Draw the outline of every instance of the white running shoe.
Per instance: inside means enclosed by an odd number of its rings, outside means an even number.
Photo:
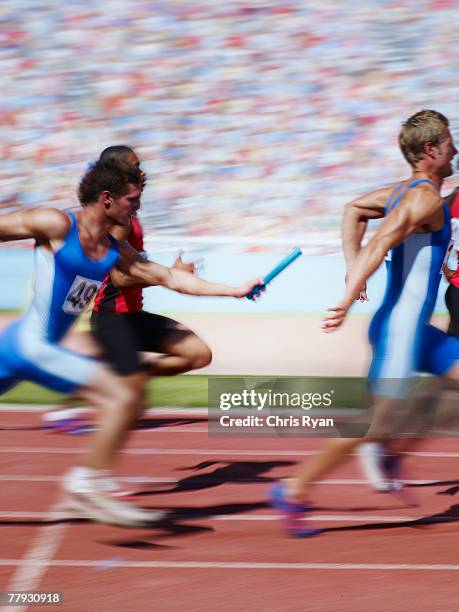
[[[101,471],[101,476],[98,480],[98,485],[99,489],[104,491],[110,494],[114,497],[127,497],[135,494],[136,491],[132,488],[129,488],[125,486],[116,479],[115,478],[110,470]]]
[[[165,512],[146,510],[116,498],[109,486],[108,479],[103,477],[77,478],[71,470],[64,478],[63,487],[68,496],[64,506],[66,510],[75,511],[82,517],[99,522],[126,527],[145,527],[164,519]]]
[[[383,462],[385,455],[385,450],[383,445],[375,442],[368,442],[361,445],[359,449],[359,459],[362,470],[368,482],[376,491],[389,492],[394,485],[389,482],[387,478],[387,474],[383,466]]]

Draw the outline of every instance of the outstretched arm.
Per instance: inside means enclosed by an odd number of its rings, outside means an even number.
[[[40,242],[61,239],[65,236],[68,230],[70,222],[68,216],[56,209],[50,208],[36,208],[15,212],[0,216],[0,241],[9,241],[34,238]]]
[[[442,202],[438,194],[432,191],[420,190],[413,190],[405,196],[405,201],[389,214],[371,240],[359,253],[350,272],[345,294],[343,299],[337,306],[330,308],[331,314],[327,316],[323,324],[324,331],[333,331],[341,326],[359,290],[382,263],[388,251],[397,246],[404,240],[430,222],[434,214],[441,208]]]
[[[176,267],[169,268],[154,262],[146,261],[127,243],[120,243],[121,259],[117,266],[110,274],[114,283],[117,287],[138,286],[142,287],[160,285],[183,294],[202,296],[225,296],[241,298],[247,295],[256,285],[263,284],[262,279],[255,279],[237,287],[230,286],[225,284],[208,282],[189,272]]]

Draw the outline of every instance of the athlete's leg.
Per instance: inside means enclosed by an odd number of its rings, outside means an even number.
[[[362,438],[338,438],[329,441],[323,450],[311,460],[301,466],[295,478],[289,480],[289,491],[292,499],[297,503],[301,503],[307,500],[312,485],[344,461],[351,452],[362,443]]]
[[[100,358],[103,356],[103,350],[99,344],[95,340],[89,331],[72,331],[66,335],[61,344],[65,348],[91,357]]]
[[[211,350],[203,340],[193,332],[182,325],[178,323],[177,329],[171,332],[168,337],[163,339],[158,345],[158,352],[162,354],[156,358],[148,361],[150,374],[154,376],[172,376],[202,368],[210,364],[212,357]]]
[[[212,354],[210,349],[204,341],[191,330],[183,324],[165,316],[143,312],[131,316],[131,322],[141,340],[140,348],[141,352],[152,352],[161,354],[153,358],[146,358],[151,376],[174,376],[188,371],[202,368],[208,365],[212,359]]]
[[[48,430],[53,432],[76,433],[87,430],[90,425],[90,421],[88,419],[90,411],[86,408],[79,407],[82,401],[78,402],[75,397],[68,397],[58,406],[42,414],[42,426]],[[101,358],[103,355],[103,350],[93,337],[90,332],[77,329],[78,330],[71,330],[64,338],[61,344],[64,348],[95,358]]]
[[[87,386],[79,390],[78,395],[92,406],[100,409],[98,427],[91,437],[89,451],[84,461],[84,465],[93,469],[113,469],[117,454],[124,444],[132,426],[137,420],[144,409],[144,394],[146,374],[142,372],[122,377],[116,375],[107,368],[100,367],[97,376]]]

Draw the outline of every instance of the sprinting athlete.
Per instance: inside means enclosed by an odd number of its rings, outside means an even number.
[[[100,409],[100,427],[92,436],[89,450],[80,467],[74,469],[64,478],[64,488],[68,494],[70,506],[88,518],[121,525],[142,525],[159,518],[161,514],[148,512],[124,501],[113,499],[106,481],[118,451],[123,445],[130,425],[143,401],[143,386],[129,385],[100,362],[64,348],[60,345],[63,336],[92,299],[110,270],[117,284],[162,285],[179,292],[190,294],[241,297],[247,295],[260,280],[252,281],[240,287],[207,282],[185,271],[165,267],[145,260],[126,242],[117,242],[109,233],[115,225],[128,225],[139,206],[143,178],[139,168],[111,161],[98,161],[80,180],[78,195],[82,208],[75,214],[48,208],[31,209],[0,216],[0,240],[34,238],[36,242],[35,257],[35,280],[33,300],[23,317],[11,324],[0,337],[0,392],[4,392],[23,380],[30,380],[53,390],[76,394],[91,406]]]
[[[143,311],[142,288],[138,286],[118,288],[114,284],[109,274],[96,297],[91,320],[93,333],[117,372],[121,375],[126,376],[143,369],[147,376],[164,376],[180,374],[193,369],[201,368],[209,364],[212,357],[210,349],[197,335],[182,324],[163,316]],[[130,228],[119,226],[113,229],[113,235],[118,239],[126,239],[140,253],[144,254],[143,230],[138,217],[133,216]],[[128,147],[115,146],[107,148],[101,155],[101,159],[116,157],[136,166],[140,166],[139,159],[133,150]],[[179,255],[172,267],[185,270],[194,273],[193,263],[183,263]],[[141,361],[139,352],[160,353],[162,356]]]
[[[373,353],[369,377],[375,400],[375,414],[367,439],[378,438],[384,431],[381,425],[390,424],[393,405],[400,407],[410,391],[410,384],[417,372],[426,372],[459,381],[459,341],[429,324],[436,299],[442,266],[451,236],[449,211],[439,194],[444,178],[452,174],[452,161],[457,152],[450,133],[448,119],[436,111],[424,110],[415,114],[404,123],[399,135],[399,142],[402,153],[412,168],[412,176],[394,187],[377,190],[348,204],[345,211],[342,230],[344,251],[350,272],[344,298],[330,312],[323,324],[325,332],[335,331],[342,325],[352,304],[368,280],[390,252],[386,293],[381,306],[374,316],[369,330]],[[311,486],[344,460],[363,440],[356,438],[332,440],[319,455],[303,466],[291,481],[277,484],[272,491],[272,504],[286,515],[290,535],[307,536],[317,531],[305,529],[302,520],[307,510]],[[368,220],[386,217],[367,246],[360,248]],[[402,444],[397,453],[395,443],[391,451],[398,459]]]
[[[142,286],[116,287],[108,273],[95,298],[91,321],[92,332],[103,355],[118,374],[124,377],[127,384],[139,384],[139,376],[131,377],[143,373],[145,385],[150,376],[171,376],[204,367],[210,363],[212,356],[211,350],[202,339],[184,325],[170,318],[143,311]],[[82,410],[71,407],[52,411],[45,414],[45,425],[61,431],[77,432],[86,429],[85,414]],[[143,231],[141,224],[136,213],[128,226],[114,226],[110,234],[118,240],[127,240],[135,250],[144,256]],[[140,168],[140,160],[133,149],[124,145],[116,145],[107,148],[102,152],[99,159],[103,161],[112,160],[133,165]],[[97,346],[90,347],[85,338],[86,334],[82,333],[68,339],[69,346],[77,345],[83,341],[92,354],[98,354]],[[194,264],[182,262],[180,255],[171,267],[194,273]],[[117,491],[120,495],[130,493],[113,480],[113,492]],[[146,174],[141,170],[142,178],[142,188],[146,182]],[[146,357],[140,353],[155,353],[160,355]]]
[[[394,463],[390,450],[390,445],[386,448],[385,444],[378,442],[367,442],[359,447],[359,458],[362,470],[369,483],[376,491],[385,492],[393,492],[400,491],[403,486],[394,470],[386,470],[387,466]],[[459,259],[455,270],[450,270],[447,264],[447,257],[443,266],[443,273],[450,284],[446,292],[445,299],[450,315],[450,321],[448,329],[448,334],[459,338]],[[442,200],[449,207],[451,219],[452,237],[450,248],[454,250],[457,258],[459,254],[459,198],[458,187]]]

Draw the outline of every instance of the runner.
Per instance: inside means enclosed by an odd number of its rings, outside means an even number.
[[[31,209],[0,216],[0,240],[11,240],[32,238],[36,240],[35,259],[35,281],[33,301],[24,316],[10,325],[0,337],[0,392],[4,392],[23,380],[29,380],[54,390],[77,395],[92,407],[100,409],[100,426],[91,438],[90,447],[81,465],[71,470],[64,480],[64,488],[68,494],[70,505],[84,516],[105,522],[129,526],[142,525],[161,518],[161,514],[149,512],[128,503],[112,498],[107,480],[119,450],[123,447],[131,424],[143,405],[143,387],[116,375],[100,362],[62,347],[60,342],[71,325],[88,305],[110,270],[115,284],[161,285],[185,294],[244,297],[259,283],[260,279],[235,287],[205,281],[183,270],[168,268],[145,260],[126,242],[118,242],[109,234],[114,226],[129,225],[139,206],[143,177],[139,168],[111,161],[98,161],[81,179],[77,195],[83,208],[75,214],[48,208]],[[143,373],[131,377],[143,377]]]
[[[381,307],[374,316],[369,329],[373,352],[369,378],[375,400],[375,412],[368,439],[377,438],[387,433],[395,405],[398,409],[408,396],[414,376],[422,370],[457,382],[459,378],[459,341],[429,324],[437,295],[441,270],[451,235],[449,211],[439,194],[444,178],[452,174],[452,160],[457,152],[450,133],[448,119],[438,112],[425,110],[415,114],[404,123],[399,136],[400,149],[412,168],[411,177],[393,187],[377,190],[350,203],[346,208],[343,223],[343,245],[350,272],[344,298],[331,311],[324,321],[324,332],[336,331],[343,323],[351,306],[371,275],[377,270],[389,252],[387,289]],[[277,484],[272,491],[272,504],[284,514],[290,535],[310,535],[318,530],[305,529],[302,520],[309,508],[307,503],[312,485],[344,461],[349,453],[361,443],[362,438],[332,440],[319,455],[303,466],[290,482]],[[366,247],[361,248],[361,242],[369,219],[386,218]],[[389,474],[399,469],[401,444],[397,452],[394,440],[391,459],[385,464]]]

